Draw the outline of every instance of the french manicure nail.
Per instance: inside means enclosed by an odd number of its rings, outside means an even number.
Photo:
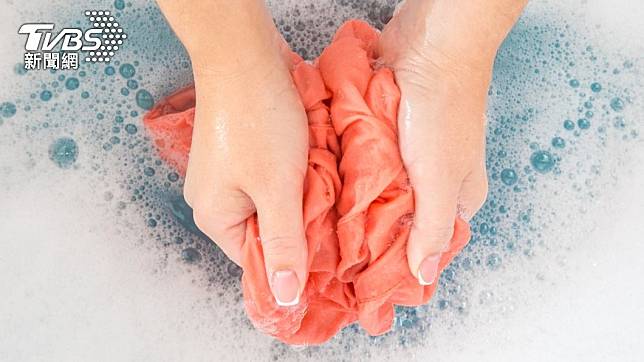
[[[418,280],[421,285],[430,285],[434,283],[437,277],[438,273],[438,265],[442,254],[441,253],[428,256],[423,260],[418,270]]]
[[[292,270],[280,270],[273,273],[271,284],[273,293],[277,304],[284,307],[298,305],[300,296],[299,293],[299,282],[296,273]]]

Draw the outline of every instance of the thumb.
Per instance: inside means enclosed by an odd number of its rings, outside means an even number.
[[[454,225],[457,209],[457,201],[459,189],[459,182],[455,182],[437,172],[431,176],[419,177],[410,171],[410,181],[414,187],[415,209],[414,220],[407,247],[408,262],[412,275],[417,277],[421,285],[429,285],[435,282],[438,275],[438,265],[442,254],[448,247],[454,231]]]
[[[276,192],[279,198],[263,196],[254,200],[257,210],[260,235],[268,281],[277,304],[281,306],[290,306],[298,304],[308,276],[307,265],[307,246],[303,224],[302,197],[302,185],[297,192]],[[293,188],[276,188],[280,190],[293,190]]]

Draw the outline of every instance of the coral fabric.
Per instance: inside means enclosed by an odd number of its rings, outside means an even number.
[[[422,287],[409,271],[406,256],[406,246],[414,211],[413,193],[399,153],[397,134],[397,112],[400,96],[392,71],[386,68],[373,69],[378,33],[364,22],[354,20],[346,23],[338,30],[332,42],[313,65],[293,53],[292,76],[308,116],[310,145],[308,169],[305,179],[303,204],[305,229],[308,243],[310,274],[299,305],[283,308],[276,304],[270,290],[264,264],[256,215],[247,220],[247,234],[242,243],[241,265],[244,300],[247,313],[256,328],[289,344],[320,344],[332,337],[342,328],[356,321],[371,335],[380,335],[390,330],[394,314],[394,305],[416,306],[428,302],[438,283]],[[185,175],[190,146],[195,102],[194,88],[190,87],[179,91],[156,105],[144,118],[144,123],[155,142],[161,157]],[[457,217],[453,237],[439,264],[441,272],[470,239],[469,225]]]

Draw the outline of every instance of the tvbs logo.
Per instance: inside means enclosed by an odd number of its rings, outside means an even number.
[[[27,35],[25,46],[25,69],[78,69],[78,52],[85,52],[85,62],[109,62],[127,37],[123,29],[109,11],[86,11],[85,15],[93,27],[85,30],[77,28],[64,28],[59,31],[54,31],[55,23],[28,23],[21,26],[17,33]]]

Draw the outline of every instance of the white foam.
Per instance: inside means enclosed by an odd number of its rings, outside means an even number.
[[[147,227],[148,213],[158,206],[151,201],[128,202],[133,194],[125,180],[135,176],[131,152],[140,152],[140,147],[104,153],[100,145],[111,135],[110,123],[91,121],[102,107],[109,111],[110,105],[96,103],[91,107],[63,107],[51,112],[51,103],[29,112],[22,111],[31,93],[39,90],[40,82],[51,82],[49,74],[13,75],[13,65],[20,61],[21,43],[14,30],[38,11],[71,4],[44,1],[28,6],[30,13],[18,12],[18,5],[10,2],[0,16],[0,38],[8,47],[0,57],[0,78],[6,85],[0,91],[0,101],[21,99],[18,113],[0,126],[0,360],[15,361],[75,360],[152,360],[156,361],[245,360],[399,360],[467,361],[472,360],[599,360],[637,361],[644,351],[639,339],[644,332],[644,291],[639,280],[644,273],[644,224],[640,221],[644,210],[644,145],[639,137],[622,142],[621,134],[608,136],[603,147],[595,134],[580,137],[567,146],[560,177],[538,178],[532,190],[508,196],[517,208],[536,206],[539,221],[551,223],[527,236],[543,241],[533,257],[503,256],[502,268],[492,271],[482,268],[458,275],[465,314],[452,307],[444,311],[418,311],[421,318],[433,317],[429,331],[410,330],[423,343],[401,346],[395,330],[394,337],[375,340],[345,332],[324,347],[290,349],[253,330],[245,318],[235,278],[222,278],[220,270],[204,262],[191,266],[181,261],[177,247],[162,247],[157,239],[171,236],[158,228],[154,233]],[[641,60],[644,33],[641,22],[644,12],[641,2],[626,0],[612,2],[596,1],[532,1],[523,20],[524,30],[546,18],[553,24],[565,20],[587,37],[588,42],[612,60],[622,56]],[[566,82],[548,94],[542,94],[537,84],[524,87],[520,106],[543,106],[540,123],[511,141],[512,157],[525,160],[530,152],[525,140],[546,142],[561,129],[561,119],[550,121],[549,116],[563,117],[579,100],[567,94]],[[73,134],[80,150],[75,169],[61,170],[48,160],[48,146],[55,138]],[[166,74],[148,68],[146,64],[136,69],[156,97],[188,81],[189,73],[178,70],[172,83],[160,77]],[[642,130],[642,80],[622,77],[618,85],[637,95],[623,112],[632,129]],[[312,16],[300,5],[302,16],[316,20],[315,31],[329,31],[351,15],[367,16],[368,10],[362,3],[357,11],[349,5],[337,5],[329,16],[337,20],[333,27],[320,20],[318,10]],[[309,47],[309,55],[314,54],[329,40],[329,33],[314,41],[294,38],[292,44]],[[119,101],[120,82],[110,80],[107,91],[91,95]],[[272,2],[278,19],[300,1]],[[139,34],[132,28],[129,32],[131,41],[154,40],[154,33]],[[574,192],[573,184],[583,184],[588,178],[592,183],[591,192]],[[580,60],[579,77],[594,78],[593,71]],[[101,86],[91,73],[81,84],[94,90]],[[511,221],[502,220],[504,237],[512,238]],[[43,119],[62,124],[48,129],[38,128]],[[173,60],[146,58],[157,68]],[[59,93],[60,101],[78,98],[78,94]],[[601,174],[591,177],[589,167],[600,164]],[[545,69],[544,77],[554,77],[560,69]],[[122,49],[121,60],[133,56],[132,49]],[[149,3],[135,0],[132,8],[145,8]],[[335,2],[315,2],[316,10]],[[207,252],[203,256],[216,258],[219,254]],[[477,248],[472,256],[486,256]],[[297,15],[288,19],[295,26]],[[492,97],[502,106],[505,100]],[[561,214],[574,219],[560,220]],[[102,5],[95,2],[82,8]]]

